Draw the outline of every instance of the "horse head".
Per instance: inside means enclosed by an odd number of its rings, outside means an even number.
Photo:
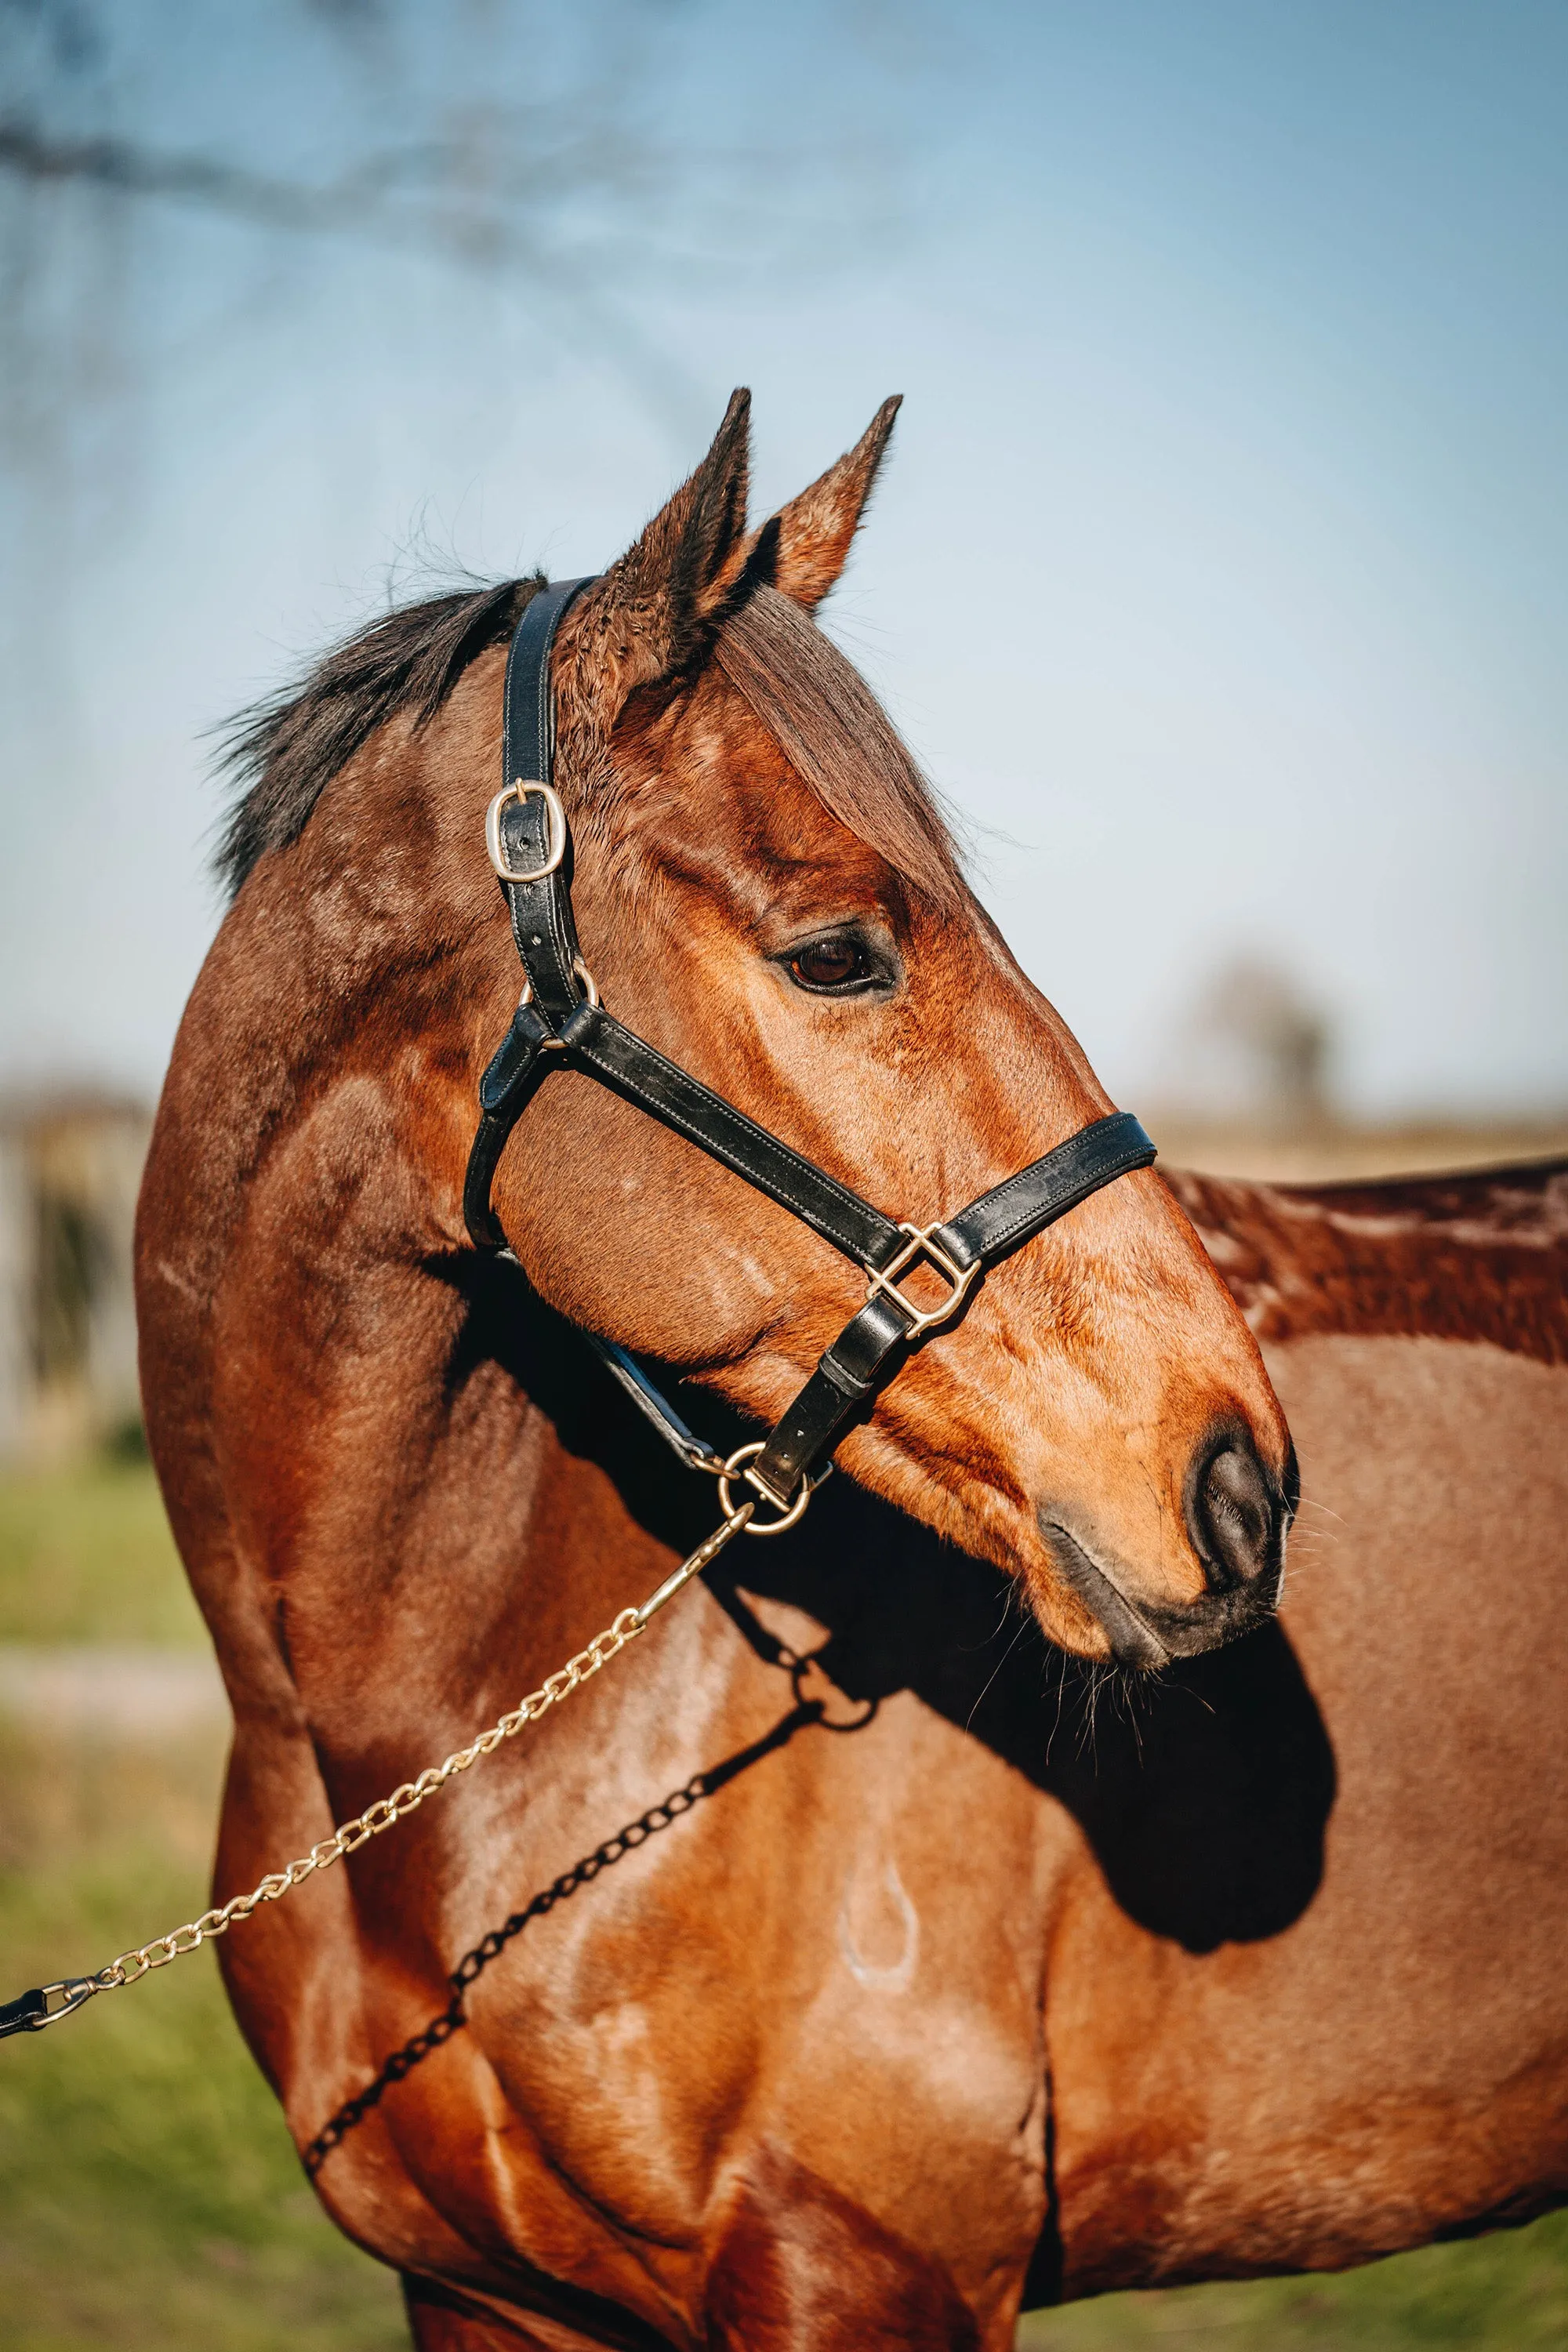
[[[894,1219],[928,1227],[1109,1111],[1108,1099],[1062,1019],[1024,974],[971,890],[936,804],[883,711],[813,616],[842,570],[894,423],[889,401],[858,446],[758,530],[746,525],[747,401],[737,394],[709,455],[627,551],[568,609],[552,652],[559,789],[572,824],[579,942],[605,1006],[665,1054]],[[1277,1601],[1295,1481],[1289,1434],[1250,1331],[1159,1175],[1141,1171],[1111,1183],[992,1270],[952,1321],[914,1351],[839,1454],[853,1476],[961,1547],[1019,1578],[1047,1634],[1071,1652],[1149,1667],[1256,1624]],[[478,1076],[517,999],[518,964],[480,843],[497,763],[501,638],[526,590],[442,604],[439,635],[385,637],[424,677],[424,706],[373,730],[332,776],[286,854],[309,863],[321,951],[358,973],[337,992],[401,1072],[390,1092],[405,1159],[417,1166],[426,1253],[466,1249],[461,1192]],[[744,1414],[774,1421],[862,1296],[864,1279],[786,1212],[623,1101],[566,1074],[540,1087],[499,1166],[494,1205],[533,1286],[563,1315],[719,1392]]]

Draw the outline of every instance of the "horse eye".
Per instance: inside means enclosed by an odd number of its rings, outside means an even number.
[[[787,959],[787,969],[799,986],[816,992],[844,993],[865,988],[883,977],[879,964],[864,943],[851,936],[837,935],[811,941]]]

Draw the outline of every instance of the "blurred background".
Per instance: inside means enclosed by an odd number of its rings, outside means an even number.
[[[870,677],[965,830],[980,890],[1120,1099],[1143,1112],[1171,1158],[1263,1175],[1345,1174],[1542,1153],[1568,1144],[1564,604],[1568,604],[1568,16],[1557,0],[799,0],[787,11],[704,0],[267,0],[243,12],[183,0],[0,0],[0,704],[5,722],[0,998],[0,1995],[104,1957],[200,1906],[224,1745],[223,1704],[139,1448],[128,1233],[151,1109],[184,999],[216,921],[209,731],[378,609],[468,576],[598,570],[706,447],[732,383],[754,387],[759,511],[802,488],[898,389],[907,395],[886,483],[826,624]],[[389,2347],[403,2340],[390,2282],[321,2222],[204,1959],[0,2055],[0,2343],[38,2352],[89,2346]],[[1208,2336],[1247,2344],[1568,2344],[1568,2233],[1554,2223],[1351,2275],[1113,2300],[1026,2324],[1031,2347]]]

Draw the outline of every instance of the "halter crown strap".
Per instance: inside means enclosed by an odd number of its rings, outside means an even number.
[[[579,979],[580,956],[570,898],[570,833],[553,786],[554,726],[550,660],[559,623],[590,579],[581,578],[540,588],[526,606],[509,649],[503,703],[503,790],[492,803],[487,826],[488,845],[509,907],[514,939],[534,999],[553,1028],[584,993]]]
[[[744,1475],[770,1500],[787,1506],[815,1476],[851,1423],[867,1412],[910,1346],[956,1315],[982,1272],[1118,1176],[1152,1162],[1155,1150],[1136,1118],[1123,1112],[1094,1122],[939,1226],[897,1224],[603,1011],[580,951],[571,908],[571,832],[552,779],[554,743],[551,656],[559,623],[586,579],[541,588],[526,606],[509,651],[504,694],[503,784],[487,816],[487,845],[506,899],[527,984],[510,1027],[479,1083],[480,1117],[465,1178],[464,1206],[468,1233],[479,1248],[510,1255],[490,1198],[500,1155],[545,1069],[564,1061],[678,1132],[802,1220],[868,1274],[868,1298],[821,1360]],[[722,1466],[624,1349],[588,1334],[612,1371],[687,1463],[708,1469]],[[921,1307],[900,1284],[921,1264],[948,1286],[935,1307]]]

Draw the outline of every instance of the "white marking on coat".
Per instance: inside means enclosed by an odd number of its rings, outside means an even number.
[[[900,1993],[911,1984],[919,1956],[921,1921],[890,1857],[883,1865],[879,1882],[857,1901],[863,1876],[859,1863],[851,1872],[838,1916],[838,1937],[842,1957],[856,1979],[865,1988]],[[896,1933],[902,1942],[898,1958],[890,1961],[868,1959],[857,1946],[861,1939],[889,1949]],[[851,1916],[852,1906],[859,1919],[859,1939]]]

